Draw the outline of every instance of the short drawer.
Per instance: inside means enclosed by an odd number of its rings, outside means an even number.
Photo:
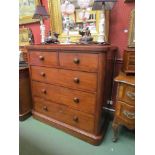
[[[64,105],[61,105],[51,102],[38,98],[34,98],[34,100],[33,107],[34,111],[38,112],[47,116],[63,122],[73,126],[84,130],[92,133],[94,129],[94,117],[90,115],[84,113],[71,109]]]
[[[123,102],[117,101],[116,106],[116,113],[117,117],[119,117],[123,122],[131,124],[134,124],[135,120],[135,107],[133,106],[131,106]]]
[[[135,86],[134,86],[127,84],[123,83],[119,83],[118,90],[118,100],[126,102],[132,105],[136,104],[135,103]]]
[[[29,52],[29,64],[34,65],[45,66],[49,66],[49,67],[53,66],[57,66],[58,64],[58,57],[57,52],[45,52],[35,51],[31,51],[33,52]]]
[[[94,114],[95,112],[96,94],[97,93],[88,93],[80,91],[78,91],[71,89],[63,87],[56,86],[42,83],[33,81],[32,84],[32,86],[33,96],[37,96],[53,102],[64,104],[77,110],[90,113],[90,114]]]
[[[61,66],[65,68],[69,68],[74,69],[88,71],[97,71],[98,67],[98,54],[94,54],[78,53],[71,53],[65,52],[67,53],[59,53],[59,57],[60,65]]]
[[[70,88],[83,90],[94,91],[92,92],[96,91],[97,87],[97,74],[95,73],[90,73],[77,71],[65,70],[64,69],[48,68],[35,66],[31,66],[31,74],[32,80],[40,81],[43,82],[53,84],[57,84],[63,86],[69,87]]]

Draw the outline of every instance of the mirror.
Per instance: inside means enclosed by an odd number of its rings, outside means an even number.
[[[135,10],[134,8],[131,12],[130,20],[129,29],[128,43],[128,47],[135,47]]]
[[[53,31],[59,33],[59,41],[61,42],[65,42],[67,36],[65,26],[65,19],[64,15],[62,18],[61,8],[61,4],[65,1],[63,0],[49,0],[48,3],[50,18],[51,33]],[[81,19],[80,21],[79,14],[81,10],[77,3],[77,0],[70,0],[71,3],[75,5],[75,11],[71,16],[70,14],[70,19],[72,22],[73,23],[70,29],[70,37],[71,41],[76,42],[78,42],[81,37],[81,35],[79,35],[79,29],[82,27],[83,23]],[[94,41],[97,41],[99,34],[99,24],[100,18],[102,11],[94,11],[90,10],[90,15],[88,21],[87,19],[88,26],[89,28]],[[105,41],[108,41],[109,27],[109,11],[104,11],[105,17]],[[93,0],[92,1],[93,3]]]

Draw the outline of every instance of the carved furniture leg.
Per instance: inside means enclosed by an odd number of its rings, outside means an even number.
[[[115,118],[112,124],[112,126],[114,134],[112,140],[114,142],[115,142],[119,139],[118,138],[119,124],[116,122]]]

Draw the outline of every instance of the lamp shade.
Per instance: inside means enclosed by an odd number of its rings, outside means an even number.
[[[35,11],[34,16],[33,14],[33,19],[47,18],[49,17],[49,16],[44,6],[40,5],[37,5]]]
[[[117,0],[94,0],[94,2],[92,10],[104,10],[102,9],[108,10],[112,10],[113,7],[116,1]]]

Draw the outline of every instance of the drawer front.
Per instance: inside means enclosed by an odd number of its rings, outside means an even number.
[[[93,54],[77,53],[59,53],[60,66],[64,67],[65,68],[71,68],[80,70],[93,71],[97,71],[98,67],[98,54]]]
[[[43,82],[53,84],[57,84],[63,86],[69,87],[70,88],[83,90],[94,91],[92,92],[96,91],[97,85],[97,74],[95,73],[89,73],[77,71],[65,70],[64,69],[48,68],[35,66],[31,66],[31,72],[32,80],[40,81]]]
[[[136,104],[135,103],[135,87],[134,86],[122,83],[119,83],[118,90],[118,100],[120,100],[128,103],[132,105]]]
[[[118,101],[116,104],[116,113],[117,117],[119,117],[122,121],[126,123],[133,124],[135,123],[135,107],[133,106],[131,106],[123,102]]]
[[[124,53],[124,57],[123,70],[127,73],[134,73],[135,71],[135,52],[131,51],[126,52]]]
[[[69,105],[68,106],[81,111],[91,113],[89,114],[94,114],[95,110],[96,96],[96,94],[88,93],[80,91],[78,91],[62,87],[51,85],[46,84],[38,82],[33,81],[32,83],[32,87],[33,95],[36,96],[49,100],[53,102],[60,103],[67,105]]]
[[[33,108],[34,110],[47,116],[63,122],[73,126],[84,130],[89,132],[93,133],[94,127],[94,117],[90,115],[88,115],[84,113],[71,109],[64,105],[60,105],[52,102],[46,101],[42,99],[38,98],[34,98]]]
[[[33,51],[29,53],[29,63],[32,65],[47,66],[57,66],[58,64],[58,59],[57,52],[45,52]]]

